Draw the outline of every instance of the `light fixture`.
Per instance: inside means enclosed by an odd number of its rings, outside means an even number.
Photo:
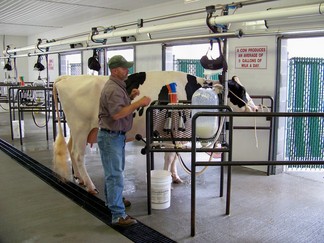
[[[323,19],[323,15],[311,15],[307,16],[299,17],[300,16],[286,18],[274,19],[259,20],[243,22],[241,27],[244,33],[246,34],[267,32],[283,32],[281,33],[288,32],[301,32],[305,30],[314,30],[312,31],[321,30],[324,28]],[[298,26],[298,28],[295,27]]]
[[[132,35],[133,36],[125,36],[121,37],[122,42],[132,42],[136,41],[136,37]]]
[[[74,43],[70,44],[70,46],[71,49],[77,48],[81,48],[84,47],[83,43]]]
[[[242,29],[245,30],[251,31],[254,30],[252,31],[261,30],[267,30],[267,28],[266,21],[264,20],[255,20],[257,21],[253,21],[243,22],[242,25]]]
[[[279,19],[265,20],[265,25],[266,25],[268,29],[283,29],[283,30],[287,29],[291,29],[295,26],[298,26],[298,29],[324,28],[323,20],[323,16],[321,15],[308,15],[310,16],[298,17],[292,17]]]
[[[184,0],[185,5],[187,3],[199,2],[198,1],[200,0]]]

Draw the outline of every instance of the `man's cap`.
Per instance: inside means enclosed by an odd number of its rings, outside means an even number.
[[[108,62],[108,66],[110,69],[120,67],[128,68],[132,67],[134,63],[132,62],[128,62],[123,56],[119,55],[116,55],[111,58],[110,58]]]

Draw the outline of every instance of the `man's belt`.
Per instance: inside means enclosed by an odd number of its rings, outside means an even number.
[[[126,133],[127,132],[121,131],[113,131],[108,129],[102,128],[99,129],[102,131],[104,131],[111,134],[125,135]]]

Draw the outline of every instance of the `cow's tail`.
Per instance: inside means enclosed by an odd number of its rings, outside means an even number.
[[[54,82],[53,89],[53,95],[56,113],[57,120],[58,122],[58,132],[54,143],[53,154],[53,158],[54,170],[61,178],[63,180],[67,179],[69,175],[69,170],[67,161],[68,157],[68,149],[63,133],[62,129],[60,113],[58,107],[58,103],[57,90]]]

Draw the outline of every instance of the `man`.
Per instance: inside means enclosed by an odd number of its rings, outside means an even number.
[[[140,107],[146,106],[150,104],[151,99],[145,96],[135,102],[131,103],[134,98],[139,95],[139,89],[133,89],[129,96],[126,90],[126,83],[124,82],[128,76],[128,68],[133,67],[133,62],[128,62],[122,55],[116,55],[109,59],[108,65],[111,74],[109,79],[102,90],[99,105],[99,120],[98,145],[104,170],[105,178],[105,190],[106,202],[112,214],[112,225],[127,226],[137,223],[137,221],[126,214],[122,195],[124,186],[123,172],[125,167],[125,133],[131,129],[133,122],[133,112]]]

